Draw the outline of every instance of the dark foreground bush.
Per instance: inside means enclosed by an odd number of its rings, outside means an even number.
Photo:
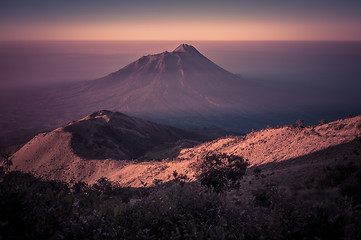
[[[12,172],[5,176],[4,181],[0,183],[0,235],[2,239],[361,239],[361,211],[346,202],[343,198],[336,197],[320,198],[303,198],[301,193],[296,196],[293,192],[280,189],[276,186],[260,189],[253,193],[254,200],[239,194],[218,194],[196,183],[187,183],[174,181],[162,184],[152,188],[142,188],[136,189],[122,188],[110,182],[106,179],[101,179],[95,186],[87,186],[83,184],[75,185],[71,188],[64,183],[53,181],[41,181],[30,175],[17,172]]]
[[[222,192],[222,191],[235,189],[239,187],[240,181],[243,177],[249,164],[240,156],[230,155],[222,153],[218,154],[214,154],[205,156],[201,164],[200,169],[200,173],[198,177],[202,185],[206,186],[212,189],[217,192]]]

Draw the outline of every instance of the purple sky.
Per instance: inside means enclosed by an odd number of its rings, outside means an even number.
[[[130,40],[332,40],[361,41],[361,1],[351,0],[308,0],[300,1],[278,0],[247,0],[243,1],[229,0],[219,1],[211,0],[185,1],[155,0],[151,1],[147,0],[120,1],[112,0],[65,0],[59,1],[37,0],[13,0],[0,2],[0,40]]]

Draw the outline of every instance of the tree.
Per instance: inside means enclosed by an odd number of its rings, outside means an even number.
[[[349,119],[353,117],[353,115],[351,114],[347,114],[346,117],[346,119]]]
[[[318,121],[320,124],[321,125],[326,124],[326,120],[324,119],[322,119]]]
[[[6,173],[10,171],[10,168],[13,164],[12,160],[9,158],[13,155],[9,153],[5,154],[3,156],[3,163],[2,161],[3,169],[4,173]]]
[[[113,188],[112,183],[109,179],[105,177],[102,177],[98,179],[96,183],[92,186],[93,190],[97,191],[104,194],[110,194],[112,192]]]
[[[179,174],[176,170],[174,171],[173,172],[173,177],[174,177],[173,181],[175,182],[179,182],[183,184],[190,179],[186,176],[188,175],[183,174]]]
[[[228,190],[234,189],[239,187],[240,181],[243,177],[249,164],[248,164],[247,160],[245,161],[242,156],[238,156],[221,153],[222,154],[214,154],[205,156],[200,166],[200,173],[198,177],[202,185],[206,186],[211,188],[218,193],[223,191]]]
[[[304,123],[304,121],[300,119],[296,121],[296,124],[300,127],[302,127]]]

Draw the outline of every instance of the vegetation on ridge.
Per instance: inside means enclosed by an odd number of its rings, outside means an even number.
[[[158,184],[149,188],[125,188],[104,178],[98,180],[96,184],[90,186],[81,182],[70,185],[56,181],[46,181],[38,179],[29,174],[14,172],[7,173],[0,184],[0,236],[5,239],[207,239],[361,239],[361,213],[360,206],[361,166],[350,163],[324,169],[325,175],[322,181],[315,180],[312,188],[306,187],[297,189],[269,184],[252,191],[250,196],[246,193],[244,184],[238,189],[219,194],[211,188],[203,186],[197,182],[189,183],[175,172],[173,181]],[[255,172],[253,181],[262,180]]]

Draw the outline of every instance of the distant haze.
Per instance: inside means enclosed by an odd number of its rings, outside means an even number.
[[[323,88],[333,88],[337,86],[337,92],[341,90],[348,95],[361,86],[361,69],[358,65],[361,61],[361,42],[205,42],[191,42],[195,47],[205,55],[220,66],[231,72],[240,74],[245,77],[259,80],[311,85]],[[82,41],[18,41],[14,42],[2,41],[0,45],[0,87],[11,86],[27,86],[52,83],[95,79],[106,75],[119,69],[145,55],[158,53],[166,50],[170,51],[182,42],[168,41]]]
[[[157,83],[149,88],[138,89],[136,93],[128,86],[139,83],[140,87],[147,78],[138,78],[139,73],[145,74],[144,69],[133,68],[133,74],[127,78],[127,85],[124,78],[119,78],[115,87],[100,81],[106,85],[107,91],[96,88],[97,84],[91,80],[101,78],[120,69],[133,62],[138,67],[137,60],[144,56],[173,50],[182,42],[168,41],[32,41],[2,41],[0,45],[0,125],[3,130],[9,132],[7,136],[18,136],[11,131],[25,129],[22,133],[42,131],[63,125],[68,121],[75,120],[97,110],[106,109],[116,111],[126,111],[125,104],[129,103],[132,110],[128,114],[135,114],[135,110],[145,109],[147,105],[151,105],[149,111],[154,113],[154,108],[169,105],[158,92],[164,90],[171,98],[182,94],[182,98],[173,99],[170,109],[176,109],[211,103],[214,99],[207,102],[193,99],[200,98],[193,94],[198,92],[203,100],[207,100],[204,96],[216,98],[221,95],[223,100],[218,99],[215,103],[226,101],[238,109],[236,113],[216,113],[210,108],[196,121],[195,116],[190,116],[181,122],[205,127],[204,119],[212,120],[212,124],[228,130],[237,131],[247,131],[254,127],[259,128],[271,124],[280,124],[291,123],[301,118],[308,123],[316,123],[320,119],[334,120],[349,113],[357,114],[361,113],[361,98],[359,92],[361,85],[361,69],[358,65],[361,61],[361,42],[211,42],[207,41],[185,42],[194,46],[204,55],[220,67],[232,73],[236,73],[244,82],[244,87],[223,81],[226,77],[214,78],[217,71],[212,67],[198,66],[201,61],[196,58],[186,64],[190,69],[187,86],[193,86],[186,91],[182,86],[175,85],[172,92],[165,91],[170,81],[177,81],[182,69],[174,70],[174,76],[151,78]],[[177,119],[170,119],[170,111],[162,115],[153,116],[152,120],[181,127]],[[150,99],[158,101],[159,105],[154,105]],[[247,109],[248,113],[242,112],[239,107]],[[156,74],[159,70],[153,69],[152,73]],[[234,114],[242,118],[237,120]],[[68,83],[73,81],[85,83]],[[253,86],[250,92],[247,87]]]

